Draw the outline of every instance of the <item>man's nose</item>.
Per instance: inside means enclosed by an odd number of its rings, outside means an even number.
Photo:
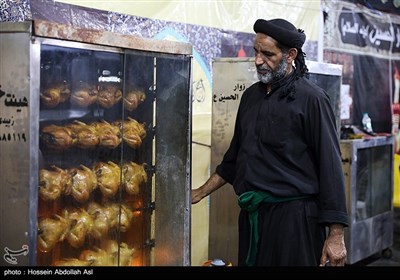
[[[264,64],[264,60],[262,56],[262,54],[258,53],[255,55],[255,63],[256,65],[260,65]]]

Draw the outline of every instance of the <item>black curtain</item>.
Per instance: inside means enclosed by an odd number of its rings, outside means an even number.
[[[391,133],[392,125],[392,115],[390,103],[392,98],[390,96],[391,92],[390,87],[391,83],[390,78],[389,65],[390,61],[385,59],[381,59],[369,56],[356,55],[353,57],[354,67],[354,74],[353,81],[354,85],[353,98],[353,123],[361,127],[361,120],[364,112],[368,113],[372,120],[372,124],[374,132],[381,133]]]

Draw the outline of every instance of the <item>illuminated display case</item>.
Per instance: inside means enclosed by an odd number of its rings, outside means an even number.
[[[6,253],[1,265],[72,266],[150,266],[155,265],[184,266],[190,263],[191,115],[191,85],[192,47],[185,43],[152,40],[102,31],[84,30],[43,21],[0,24],[0,94],[1,208],[1,247]]]

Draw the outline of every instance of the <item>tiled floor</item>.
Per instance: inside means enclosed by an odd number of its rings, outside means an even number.
[[[384,252],[375,255],[361,261],[352,265],[355,266],[400,266],[400,208],[394,208],[394,226],[393,245]]]

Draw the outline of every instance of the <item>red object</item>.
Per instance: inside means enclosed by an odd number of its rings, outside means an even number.
[[[241,43],[241,47],[237,54],[237,57],[247,57],[247,55],[244,49],[243,50],[243,46]]]

